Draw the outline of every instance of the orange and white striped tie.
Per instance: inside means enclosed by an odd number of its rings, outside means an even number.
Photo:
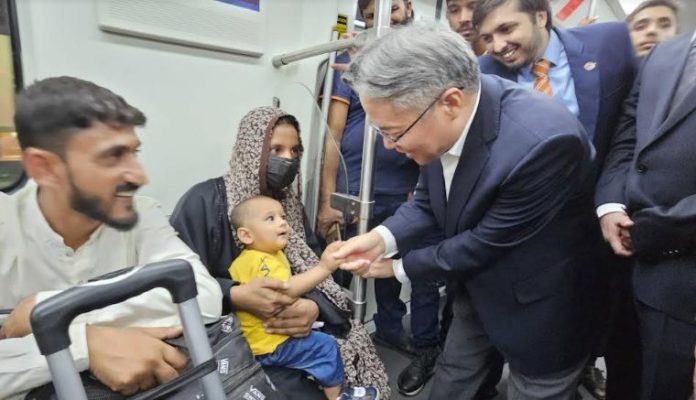
[[[550,96],[553,96],[553,92],[551,87],[550,80],[548,75],[550,68],[551,62],[545,59],[541,59],[533,64],[532,69],[532,73],[535,77],[535,81],[534,86],[535,90]]]

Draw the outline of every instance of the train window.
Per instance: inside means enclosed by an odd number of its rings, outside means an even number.
[[[8,191],[14,188],[23,180],[24,176],[23,168],[21,160],[21,153],[15,132],[0,132],[0,191]]]
[[[17,31],[15,5],[13,0],[0,0],[0,191],[9,192],[20,186],[25,178],[21,157],[21,152],[13,122],[14,110],[14,99],[16,90],[21,87],[21,67],[19,63],[19,43]]]

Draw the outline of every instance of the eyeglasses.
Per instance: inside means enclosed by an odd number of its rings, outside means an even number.
[[[371,124],[371,126],[377,134],[388,140],[393,143],[397,142],[411,130],[422,118],[432,107],[449,88],[440,93],[426,108],[425,108],[415,120],[415,121],[408,126],[404,131],[398,134],[391,135],[384,132],[379,128]]]

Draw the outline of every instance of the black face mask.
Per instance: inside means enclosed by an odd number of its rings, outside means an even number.
[[[266,180],[268,188],[273,192],[277,192],[289,186],[294,180],[299,170],[300,164],[300,158],[288,159],[270,155],[268,159]]]

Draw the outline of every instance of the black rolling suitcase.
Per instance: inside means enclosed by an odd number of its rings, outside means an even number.
[[[197,293],[193,272],[189,264],[182,260],[172,260],[139,267],[134,267],[106,275],[99,280],[69,289],[37,305],[31,315],[32,328],[39,348],[47,358],[53,382],[34,390],[27,395],[26,400],[119,400],[128,398],[112,391],[91,376],[89,371],[78,374],[69,351],[70,340],[66,330],[73,319],[79,314],[120,302],[156,287],[162,287],[170,291],[172,298],[177,305],[184,328],[184,336],[167,341],[190,357],[192,365],[175,380],[129,398],[134,400],[157,399],[204,399],[213,400],[224,399],[279,400],[283,398],[277,391],[254,358],[241,332],[238,321],[231,315],[205,328],[202,323],[199,307],[195,297]]]

